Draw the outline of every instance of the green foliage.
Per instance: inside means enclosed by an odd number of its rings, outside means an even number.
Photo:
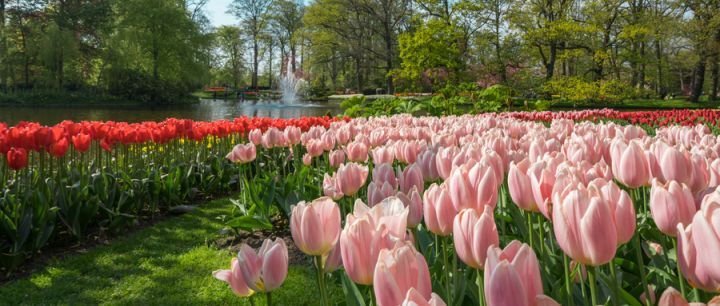
[[[170,218],[112,241],[109,245],[98,245],[85,252],[54,261],[25,278],[5,284],[0,289],[0,304],[16,304],[18,300],[28,304],[79,304],[86,305],[109,304],[145,305],[152,304],[194,305],[250,305],[249,299],[236,297],[226,284],[213,278],[210,272],[221,269],[228,269],[234,252],[208,245],[221,236],[217,235],[223,229],[222,217],[230,214],[233,206],[228,199],[220,199],[203,204],[195,210],[185,215]],[[312,305],[317,302],[317,287],[308,285],[314,282],[314,270],[309,267],[292,265],[289,269],[288,276],[282,286],[273,292],[273,301],[280,305]],[[342,299],[342,291],[338,285],[330,292],[335,300]],[[262,297],[256,294],[255,299],[257,305],[261,305]]]
[[[636,90],[623,81],[614,80],[589,82],[577,77],[568,77],[564,78],[559,78],[545,83],[541,90],[548,95],[557,96],[562,100],[574,103],[617,103],[629,99],[637,98],[642,95],[642,91]]]
[[[108,92],[112,95],[133,101],[161,104],[177,104],[185,101],[189,98],[190,86],[167,80],[155,78],[151,75],[140,71],[125,69],[110,71],[110,77],[108,81]]]
[[[400,69],[395,72],[395,78],[410,83],[410,87],[414,88],[421,83],[427,88],[437,88],[442,86],[452,77],[452,73],[463,66],[458,43],[461,39],[462,33],[456,25],[450,25],[439,19],[431,19],[424,23],[413,33],[405,33],[400,35],[398,39],[399,45],[399,55],[402,62]]]

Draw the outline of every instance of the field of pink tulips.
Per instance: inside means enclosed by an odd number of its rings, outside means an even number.
[[[288,219],[293,244],[311,259],[317,272],[318,305],[510,305],[720,305],[720,250],[720,139],[715,132],[718,118],[718,111],[693,111],[622,113],[604,110],[554,113],[514,113],[450,117],[419,117],[403,116],[360,118],[312,127],[300,134],[276,129],[250,131],[246,143],[236,145],[227,155],[244,173],[253,172],[252,180],[244,180],[238,202],[239,214],[228,226],[244,230],[271,229],[269,215],[276,211]],[[272,303],[272,292],[282,286],[288,271],[288,244],[280,237],[266,240],[257,251],[244,243],[236,257],[229,258],[230,268],[212,273],[240,297]],[[275,210],[266,206],[278,203],[275,189],[267,187],[270,180],[287,182],[294,191]],[[334,300],[326,293],[333,287],[342,287],[346,300]],[[269,180],[255,179],[266,173],[274,173]]]
[[[85,242],[90,232],[114,235],[190,201],[233,193],[233,214],[220,219],[228,234],[240,237],[249,232],[261,232],[270,237],[289,229],[290,234],[265,240],[257,250],[243,243],[237,256],[228,259],[229,269],[212,273],[242,299],[272,304],[272,291],[282,287],[288,273],[290,249],[300,250],[316,269],[317,291],[319,305],[657,305],[720,304],[720,225],[720,160],[719,111],[691,111],[687,110],[621,113],[607,109],[573,112],[523,112],[443,117],[300,118],[290,119],[239,118],[231,121],[199,122],[178,119],[133,124],[109,122],[64,122],[51,127],[28,122],[9,127],[0,123],[0,265],[5,275],[49,247]],[[330,293],[344,291],[343,301]]]

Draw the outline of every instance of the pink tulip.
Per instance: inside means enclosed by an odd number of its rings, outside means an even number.
[[[601,177],[590,182],[588,188],[593,196],[597,196],[603,199],[609,206],[614,217],[612,220],[617,230],[617,244],[624,244],[630,241],[634,235],[636,226],[636,214],[633,203],[627,192],[619,188],[614,182],[605,180]]]
[[[342,266],[341,248],[339,240],[332,249],[323,260],[323,269],[325,273],[330,273],[338,269]]]
[[[349,142],[352,136],[351,130],[350,130],[349,126],[346,125],[336,130],[336,139],[338,144],[343,145]]]
[[[293,240],[300,250],[305,253],[312,256],[317,256],[326,255],[334,246],[340,234],[341,226],[340,228],[341,220],[339,206],[331,199],[327,197],[323,197],[315,200],[308,204],[301,202],[293,207],[290,222],[290,227]]]
[[[335,148],[336,142],[335,136],[333,132],[331,131],[327,131],[320,137],[320,141],[324,150],[325,151],[329,151]]]
[[[374,182],[369,183],[367,192],[368,202],[368,206],[372,207],[383,200],[387,198],[396,194],[396,190],[387,182],[378,183],[373,181]]]
[[[253,291],[248,287],[247,283],[244,278],[242,273],[238,262],[238,258],[233,258],[231,261],[231,270],[217,270],[212,273],[215,278],[225,282],[229,284],[233,292],[238,296],[243,297],[247,297],[252,295]]]
[[[398,192],[395,196],[403,202],[404,206],[409,208],[408,222],[407,223],[408,228],[415,228],[422,221],[423,213],[423,201],[421,196],[416,187],[417,186],[413,186],[408,194],[402,192]]]
[[[308,154],[313,157],[317,157],[323,155],[324,151],[323,143],[321,141],[317,140],[311,140],[306,144],[307,154]]]
[[[391,164],[387,163],[378,164],[373,168],[372,175],[372,181],[376,183],[377,185],[381,185],[386,182],[390,184],[394,190],[398,188],[398,182]]]
[[[708,187],[713,188],[719,186],[720,186],[720,158],[716,158],[709,163],[709,182]]]
[[[499,246],[499,237],[493,214],[493,208],[486,205],[482,215],[473,209],[467,209],[461,210],[455,218],[453,225],[453,238],[458,257],[469,266],[475,269],[483,269],[489,246]]]
[[[649,294],[649,299],[646,295],[644,291],[640,296],[639,299],[643,304],[647,305],[648,303],[651,305],[655,305],[656,301],[655,289],[653,285],[648,285],[647,291]],[[668,287],[671,288],[673,287]]]
[[[613,223],[614,215],[609,204],[599,196],[591,196],[587,189],[581,188],[568,193],[560,203],[556,203],[553,207],[553,214],[554,230],[557,241],[563,251],[574,260],[585,265],[598,266],[609,262],[615,255],[618,243],[617,225]]]
[[[631,188],[636,188],[647,185],[650,180],[650,173],[649,164],[642,148],[636,141],[631,141],[628,145],[621,141],[614,141],[611,148],[612,160],[612,166],[614,177],[623,184]]]
[[[406,232],[409,208],[405,207],[401,200],[395,197],[389,197],[379,203],[371,208],[366,205],[360,200],[356,200],[352,214],[348,214],[346,218],[346,224],[350,223],[359,218],[368,218],[370,222],[376,230],[380,230],[381,226],[384,226],[396,240],[404,240],[406,237]]]
[[[692,165],[692,174],[690,182],[688,186],[695,194],[704,190],[708,187],[710,178],[709,167],[707,160],[704,156],[696,154],[692,154],[690,158]]]
[[[458,153],[457,147],[450,147],[446,148],[440,148],[435,156],[436,162],[436,168],[441,179],[447,179],[450,175],[453,168],[453,161],[455,157]]]
[[[420,167],[424,180],[430,182],[437,180],[439,176],[436,163],[436,156],[435,152],[431,150],[428,150],[422,153],[421,153],[416,162],[416,164]]]
[[[356,194],[364,185],[366,181],[368,174],[368,167],[364,166],[354,163],[349,163],[340,165],[336,173],[336,178],[337,176],[339,186],[342,193],[347,196],[352,196]]]
[[[658,306],[688,306],[690,305],[687,301],[682,295],[679,291],[672,287],[668,287],[662,294],[658,303]]]
[[[517,164],[511,161],[508,176],[508,187],[510,195],[514,203],[520,208],[524,210],[534,212],[538,211],[538,207],[535,203],[530,178],[527,174],[528,169],[530,164],[528,160],[526,159]]]
[[[491,167],[485,165],[480,163],[476,163],[470,168],[466,165],[455,168],[446,182],[453,204],[458,211],[467,208],[472,208],[482,212],[486,204],[494,208],[497,203],[497,196],[498,182]]]
[[[419,193],[424,193],[424,181],[421,169],[417,164],[411,164],[401,171],[400,167],[396,168],[396,173],[398,181],[399,188],[401,192],[405,193],[409,193],[412,188],[415,186]]]
[[[691,184],[693,165],[689,153],[685,151],[681,151],[674,147],[668,147],[664,152],[659,162],[664,177],[666,181],[676,180],[678,183]]]
[[[386,226],[382,223],[377,229],[373,223],[373,220],[368,217],[363,217],[347,222],[340,236],[340,248],[343,265],[348,276],[353,282],[364,285],[373,285],[373,275],[379,254],[381,250],[392,248],[395,240]]]
[[[539,211],[547,218],[551,220],[552,218],[552,212],[550,202],[554,186],[555,186],[555,174],[547,166],[545,162],[540,161],[531,165],[527,170],[527,174],[530,180],[534,200]]]
[[[261,138],[261,143],[264,148],[268,149],[276,147],[281,147],[285,146],[286,141],[283,133],[274,127],[269,128]]]
[[[677,225],[681,224],[685,226],[692,222],[693,216],[697,210],[691,190],[684,184],[679,184],[676,180],[672,180],[664,186],[657,181],[653,181],[653,185],[650,192],[650,207],[653,218],[660,231],[669,236],[674,237],[677,233]]]
[[[358,199],[355,204],[354,213],[347,216],[345,227],[341,233],[339,243],[343,265],[347,274],[353,282],[365,285],[373,285],[373,275],[379,254],[382,249],[391,249],[396,241],[401,241],[405,239],[408,209],[404,207],[401,201],[394,197],[390,197],[372,208],[368,207]]]
[[[538,296],[543,294],[543,290],[539,266],[536,256],[532,249],[528,245],[515,240],[502,250],[496,245],[490,247],[487,251],[487,259],[485,264],[484,277],[484,284],[486,301],[488,306],[515,306],[526,305],[531,306],[536,304],[536,300]],[[547,302],[546,299],[541,298],[541,302]]]
[[[443,300],[436,294],[432,292],[430,300],[428,300],[420,293],[414,288],[410,288],[407,293],[404,300],[400,306],[447,306]]]
[[[392,164],[395,158],[394,151],[392,148],[388,147],[378,147],[372,150],[373,163],[377,164],[383,164],[385,163]]]
[[[706,196],[702,203],[701,210],[695,214],[692,221],[689,225],[685,226],[681,224],[677,224],[678,234],[678,263],[684,276],[692,286],[710,292],[720,292],[720,266],[717,261],[720,256],[720,191],[717,191],[712,194]]]
[[[313,158],[311,155],[306,153],[306,154],[303,155],[302,160],[303,164],[306,166],[310,166],[312,162],[312,158]]]
[[[257,129],[252,129],[248,134],[248,139],[256,146],[261,144],[263,134],[261,130]]]
[[[407,243],[397,243],[393,249],[381,249],[375,269],[373,278],[374,282],[373,286],[378,306],[394,306],[402,304],[408,291],[413,288],[426,300],[430,299],[432,294],[430,275],[427,263],[421,253],[417,252],[411,244]]]
[[[248,245],[243,243],[238,254],[238,264],[241,272],[249,287],[255,291],[260,292],[269,292],[281,286],[287,276],[288,268],[288,251],[284,241],[277,237],[275,241],[268,239],[265,240],[257,253]]]
[[[286,140],[289,145],[295,145],[299,144],[301,140],[301,136],[302,132],[300,128],[295,126],[287,126],[284,130],[284,135]]]
[[[352,142],[347,145],[346,150],[348,160],[355,162],[366,162],[368,158],[368,147],[364,143],[360,142]]]
[[[424,203],[423,208],[425,224],[429,231],[441,236],[447,236],[452,233],[454,220],[457,212],[448,193],[446,186],[443,184],[441,185],[433,184],[425,191],[423,201]]]
[[[334,150],[330,152],[329,156],[329,160],[330,166],[336,168],[338,167],[345,162],[345,155],[344,151],[340,150]]]
[[[238,163],[242,164],[251,162],[255,160],[256,156],[256,149],[255,145],[251,143],[245,144],[239,144],[233,147],[233,150],[225,157],[229,160],[234,163]]]
[[[539,306],[561,306],[561,304],[560,304],[553,299],[545,295],[538,295],[535,300],[536,304],[534,305]]]
[[[344,196],[340,189],[337,178],[329,176],[326,172],[324,175],[323,183],[322,188],[323,186],[323,194],[328,197],[332,198],[334,200],[339,200]]]

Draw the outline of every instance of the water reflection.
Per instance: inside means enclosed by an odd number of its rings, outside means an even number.
[[[305,116],[314,116],[335,115],[341,112],[337,103],[313,102],[301,102],[291,105],[285,105],[278,101],[249,101],[201,100],[201,102],[194,105],[149,108],[103,107],[71,108],[67,107],[32,107],[14,106],[10,107],[0,106],[0,121],[13,125],[21,121],[32,121],[50,125],[66,120],[81,121],[85,120],[104,121],[124,121],[128,122],[159,121],[172,117],[208,121],[223,119],[230,119],[243,116],[254,117],[293,118]]]

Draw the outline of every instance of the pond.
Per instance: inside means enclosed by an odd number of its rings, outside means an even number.
[[[12,125],[22,121],[38,122],[47,125],[53,125],[64,120],[81,121],[85,120],[100,121],[121,121],[128,122],[161,121],[167,118],[177,118],[210,121],[222,119],[231,119],[244,116],[251,117],[292,118],[307,116],[315,116],[336,115],[341,113],[338,102],[299,102],[295,104],[286,105],[279,101],[202,100],[198,103],[192,105],[168,106],[148,108],[101,106],[75,107],[56,106],[50,107],[6,106],[0,106],[0,121]]]

